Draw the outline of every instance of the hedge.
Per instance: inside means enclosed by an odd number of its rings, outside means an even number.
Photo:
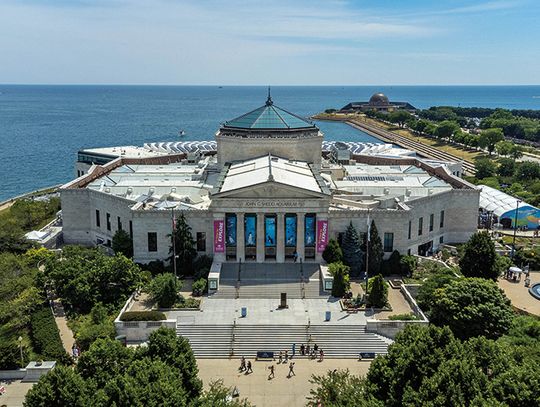
[[[50,309],[46,304],[44,306],[32,314],[30,323],[31,327],[31,334],[34,351],[44,360],[54,360],[63,363],[69,363],[69,356],[66,352],[61,341],[60,334],[53,315]]]
[[[120,318],[121,321],[157,321],[166,320],[166,317],[164,313],[159,311],[129,311],[123,313]]]

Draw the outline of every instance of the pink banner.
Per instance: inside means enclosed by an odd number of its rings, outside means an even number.
[[[218,220],[214,220],[214,253],[223,253],[225,250],[225,239],[224,241],[225,233],[225,228],[224,221],[225,220],[222,219]]]
[[[328,221],[326,220],[318,220],[317,223],[317,251],[318,253],[322,253],[325,249],[328,243]]]

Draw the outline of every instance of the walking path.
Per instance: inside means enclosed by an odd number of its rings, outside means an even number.
[[[251,360],[253,373],[247,375],[238,371],[240,360],[212,359],[198,359],[199,375],[207,389],[211,382],[222,379],[226,387],[237,387],[240,399],[246,398],[253,404],[259,407],[305,406],[310,389],[314,387],[309,381],[312,375],[323,375],[335,369],[348,370],[354,375],[366,375],[370,365],[370,361],[359,361],[352,359],[330,359],[319,362],[315,360],[295,359],[294,371],[296,375],[288,379],[289,364],[279,364],[275,362]],[[273,364],[275,368],[275,377],[269,380],[270,371],[268,367]]]
[[[499,278],[497,284],[504,291],[506,295],[511,301],[513,306],[529,313],[540,316],[540,301],[532,296],[529,292],[529,288],[524,286],[525,277],[522,275],[521,281],[517,282],[511,281],[504,278]],[[530,272],[531,286],[536,283],[540,283],[540,272]]]
[[[75,342],[73,333],[67,324],[67,319],[65,315],[64,309],[61,303],[56,299],[52,304],[52,310],[55,320],[57,327],[58,327],[63,346],[67,353],[71,355],[73,346]]]

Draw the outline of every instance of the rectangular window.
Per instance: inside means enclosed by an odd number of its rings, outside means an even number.
[[[206,250],[206,233],[204,232],[197,232],[196,237],[197,252],[205,252]]]
[[[306,247],[314,247],[315,245],[315,234],[316,228],[315,221],[316,219],[315,214],[306,214],[305,217],[305,237],[304,242]]]
[[[390,233],[384,233],[384,252],[391,252],[393,251],[393,247],[394,233],[388,232]]]
[[[432,214],[430,215],[429,226],[429,231],[432,232],[434,228],[434,214]]]
[[[122,230],[122,225],[121,218],[119,217],[117,217],[117,228],[118,230]]]
[[[411,239],[412,231],[412,221],[409,221],[408,226],[408,239]]]
[[[445,212],[443,209],[440,213],[440,228],[443,228],[444,226],[444,220]]]
[[[96,212],[96,225],[99,229],[100,225],[100,211],[96,209],[95,214]]]
[[[106,213],[106,220],[107,230],[111,231],[111,215],[108,213]]]
[[[129,222],[129,233],[131,238],[133,238],[133,225],[131,219]]]
[[[226,246],[231,247],[236,247],[237,243],[237,218],[236,214],[227,214],[226,217],[225,228],[226,242]]]
[[[155,232],[148,232],[148,251],[151,252],[157,252],[157,233]]]
[[[444,236],[440,236],[439,241],[440,244],[443,244],[444,242]]]
[[[419,218],[418,227],[418,236],[421,236],[423,231],[423,217],[421,217]]]

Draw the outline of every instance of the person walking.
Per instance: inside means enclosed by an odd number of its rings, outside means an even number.
[[[289,367],[289,372],[287,377],[290,378],[292,376],[296,376],[294,370],[294,364],[295,364],[294,362],[290,362]]]
[[[294,358],[296,350],[296,345],[294,342],[292,345],[292,354],[291,359]]]
[[[283,360],[283,358],[282,351],[279,352],[278,364],[281,364]]]
[[[268,377],[268,380],[270,380],[274,378],[274,373],[275,375],[274,369],[275,369],[274,365],[270,365],[269,367],[270,373]]]
[[[300,353],[303,357],[305,354],[305,348],[304,344],[301,344],[300,349]]]
[[[247,369],[246,374],[253,373],[251,361],[248,361],[247,364]]]
[[[317,352],[318,354],[318,345],[316,344],[315,343],[313,348],[316,354]]]
[[[324,353],[322,349],[320,349],[319,356],[319,361],[322,362],[324,358]]]
[[[287,363],[289,359],[289,357],[288,350],[285,350],[285,358],[284,363]]]
[[[242,356],[241,360],[240,369],[239,367],[240,372],[242,372],[246,370],[246,362],[245,357]]]

